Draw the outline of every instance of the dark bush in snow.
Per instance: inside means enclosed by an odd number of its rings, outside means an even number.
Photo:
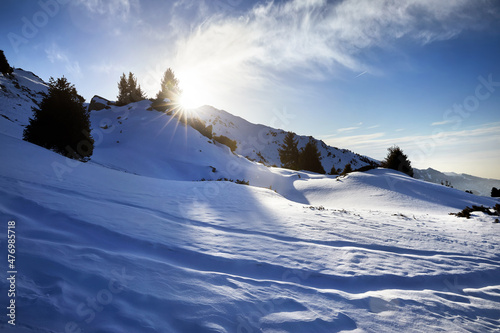
[[[498,189],[495,187],[493,187],[491,191],[491,197],[500,197],[500,189]]]
[[[353,171],[358,172],[366,172],[377,168],[379,166],[375,165],[368,165],[363,167],[362,167],[355,170]]]
[[[213,139],[212,126],[213,125],[205,126],[205,124],[201,119],[197,118],[189,118],[188,120],[188,124],[194,129],[204,136],[210,139]]]
[[[237,148],[237,144],[236,141],[232,140],[229,138],[223,135],[219,135],[221,136],[214,136],[213,139],[214,140],[229,147],[233,153]]]
[[[499,216],[500,216],[500,204],[495,204],[494,208],[490,208],[482,206],[483,205],[479,206],[473,205],[472,208],[468,207],[465,208],[461,211],[457,213],[450,213],[450,215],[455,215],[458,217],[463,217],[469,219],[472,212],[477,211],[482,212],[488,215]]]

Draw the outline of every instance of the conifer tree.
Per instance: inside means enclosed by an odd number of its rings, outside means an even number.
[[[30,118],[30,122],[23,132],[23,139],[71,158],[83,161],[87,161],[93,153],[94,141],[90,134],[90,126],[89,113],[83,104],[85,99],[77,93],[74,85],[70,84],[65,77],[55,79],[51,77],[49,81],[49,87],[48,92],[44,97],[37,108],[33,108],[34,113],[34,117]]]
[[[179,87],[179,81],[176,77],[175,74],[171,68],[168,68],[165,72],[161,81],[160,91],[157,93],[156,98],[158,100],[168,99],[172,102],[177,102],[178,98],[181,93],[181,89]]]
[[[285,137],[283,143],[278,150],[280,158],[282,165],[282,167],[294,170],[298,170],[298,166],[299,154],[298,147],[297,149],[298,142],[295,138],[295,133],[291,132],[288,132]]]
[[[128,81],[126,76],[125,73],[123,73],[118,84],[118,87],[119,93],[117,97],[117,105],[125,105],[130,103],[131,102],[130,97]]]
[[[336,168],[335,169],[335,165],[332,165],[332,166],[331,170],[329,174],[332,175],[338,175],[338,172]]]
[[[388,149],[388,155],[383,162],[382,160],[381,167],[396,170],[404,173],[413,178],[413,171],[410,160],[408,158],[398,146],[394,146],[389,148]]]
[[[137,82],[137,80],[134,75],[133,73],[129,72],[128,81],[129,92],[131,101],[133,102],[137,102],[146,99],[146,97],[140,86]]]
[[[299,154],[299,170],[305,170],[318,173],[325,174],[325,171],[322,165],[320,160],[320,156],[321,156],[313,139],[311,138],[304,148],[303,148]]]
[[[353,172],[352,167],[350,163],[349,163],[347,164],[346,164],[341,174],[342,175],[346,175],[352,172]]]
[[[129,72],[128,77],[123,73],[118,84],[119,93],[117,97],[117,105],[125,105],[131,103],[140,101],[146,99],[146,97],[140,86],[137,82],[137,80],[132,72]]]
[[[4,54],[4,50],[0,50],[0,73],[4,74],[5,75],[11,74],[13,71],[12,67],[9,64]]]

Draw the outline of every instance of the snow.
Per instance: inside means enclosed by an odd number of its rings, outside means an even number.
[[[162,113],[146,110],[150,102],[144,102],[93,112],[91,118],[96,146],[90,163],[79,163],[19,139],[11,129],[19,125],[12,122],[0,122],[0,221],[16,220],[17,304],[16,329],[9,326],[5,315],[0,318],[0,330],[18,332],[426,332],[434,331],[475,332],[496,331],[500,325],[500,268],[498,228],[492,217],[475,212],[470,220],[448,215],[472,204],[492,206],[498,201],[415,179],[394,171],[379,169],[338,178],[263,166],[234,154],[225,146],[211,142],[191,128]],[[215,180],[222,177],[249,180],[252,187],[219,181],[198,181],[202,178]],[[6,273],[6,260],[1,260],[0,269]],[[7,280],[1,279],[2,290],[7,290]],[[0,303],[4,307],[7,298],[3,292]],[[7,249],[5,236],[0,247]]]
[[[416,178],[432,182],[439,184],[448,182],[454,188],[464,191],[471,191],[475,194],[485,196],[490,196],[493,187],[500,188],[500,180],[496,179],[487,179],[466,174],[448,173],[443,173],[431,168],[424,170],[414,169]]]
[[[15,68],[12,74],[12,78],[9,79],[0,74],[0,133],[4,133],[12,136],[21,138],[25,126],[29,124],[29,119],[32,115],[32,107],[38,106],[34,103],[41,101],[42,97],[41,93],[47,92],[48,86],[41,79],[31,72]]]
[[[205,106],[192,111],[193,117],[197,117],[204,121],[206,125],[212,125],[213,129],[214,135],[224,135],[238,142],[237,153],[254,160],[269,166],[281,166],[278,151],[287,133],[284,130],[258,124],[253,124],[240,117],[235,116],[225,111],[219,110],[209,106]],[[369,164],[369,161],[376,162],[376,160],[357,154],[345,149],[328,146],[322,141],[312,138],[316,145],[320,154],[320,160],[326,172],[329,173],[333,165],[337,169],[343,170],[346,164],[350,163],[355,170]],[[274,110],[269,122],[278,126],[285,126],[294,115],[287,114],[286,110],[279,112]],[[298,148],[303,148],[312,137],[297,134]]]

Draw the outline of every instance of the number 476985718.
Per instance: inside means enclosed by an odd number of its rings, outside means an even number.
[[[9,269],[14,271],[15,267],[15,251],[16,253],[15,245],[16,241],[15,228],[15,221],[9,221],[8,224],[8,257]]]

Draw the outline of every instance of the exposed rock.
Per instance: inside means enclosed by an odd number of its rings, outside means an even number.
[[[114,105],[114,103],[100,96],[96,95],[91,99],[91,101],[88,108],[89,112],[94,110],[97,111],[104,109],[110,109],[110,105]]]

